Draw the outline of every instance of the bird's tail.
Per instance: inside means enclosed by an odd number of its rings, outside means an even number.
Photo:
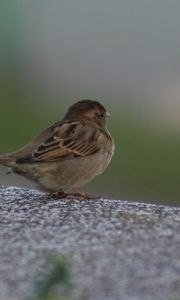
[[[3,154],[5,155],[0,155],[0,164],[5,165],[3,166],[11,167],[15,164],[16,160],[16,159],[13,155],[9,154]]]

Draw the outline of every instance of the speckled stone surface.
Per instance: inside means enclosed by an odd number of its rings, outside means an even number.
[[[43,270],[45,262],[44,256],[48,253],[55,254],[65,254],[69,256],[72,266],[72,274],[74,281],[74,299],[85,300],[175,300],[180,298],[180,208],[159,206],[141,203],[132,203],[124,201],[103,199],[82,201],[78,200],[52,199],[49,195],[37,191],[12,187],[6,188],[1,187],[0,192],[0,300],[23,300],[31,286],[33,279],[39,271]]]

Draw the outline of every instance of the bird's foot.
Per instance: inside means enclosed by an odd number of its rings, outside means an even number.
[[[97,199],[102,198],[98,195],[92,194],[82,191],[81,190],[76,188],[75,190],[74,188],[74,192],[69,194],[64,192],[57,192],[53,193],[53,197],[57,199],[72,199],[77,198],[79,200],[84,200]]]
[[[92,194],[82,191],[81,190],[76,188],[73,193],[69,194],[69,197],[78,198],[78,200],[84,200],[97,199],[101,197],[93,194]]]
[[[64,192],[55,192],[54,194],[53,192],[53,197],[55,197],[57,199],[64,199],[68,197],[68,194]]]

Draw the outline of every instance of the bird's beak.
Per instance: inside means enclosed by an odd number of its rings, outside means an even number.
[[[110,115],[107,111],[106,113],[106,118],[109,118],[110,116]]]

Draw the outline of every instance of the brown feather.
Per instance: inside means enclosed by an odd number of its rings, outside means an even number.
[[[20,162],[27,162],[25,161],[33,162],[42,161],[40,162],[47,161],[51,161],[66,157],[79,156],[85,156],[93,154],[99,150],[101,144],[102,134],[100,130],[94,126],[91,122],[71,121],[65,121],[57,125],[45,141],[37,146],[31,155],[31,157],[27,156]]]
[[[12,156],[7,154],[8,155],[0,155],[0,164],[4,165],[5,166],[9,167],[13,166],[16,160],[15,157]]]

